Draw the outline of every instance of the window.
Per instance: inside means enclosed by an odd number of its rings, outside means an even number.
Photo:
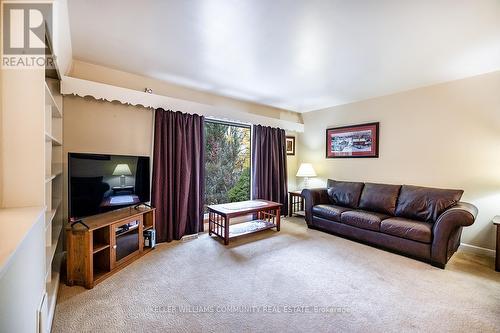
[[[205,125],[205,206],[208,205],[240,201],[250,200],[250,165],[251,163],[250,126],[213,120],[206,120]]]

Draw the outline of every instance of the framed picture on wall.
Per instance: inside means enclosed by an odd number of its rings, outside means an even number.
[[[378,158],[379,154],[379,122],[371,123],[347,126],[331,128],[326,129],[326,158]]]
[[[295,137],[293,136],[286,136],[286,154],[289,155],[295,155]]]

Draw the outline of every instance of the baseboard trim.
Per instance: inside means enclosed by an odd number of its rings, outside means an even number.
[[[196,239],[198,238],[198,234],[197,233],[195,234],[184,235],[181,239],[182,242],[186,242],[191,240]]]
[[[481,255],[491,257],[495,257],[495,250],[493,250],[468,244],[464,243],[461,243],[459,249],[465,252]]]

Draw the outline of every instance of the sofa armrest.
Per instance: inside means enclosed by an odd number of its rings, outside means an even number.
[[[478,210],[474,205],[464,202],[459,202],[458,204],[448,209],[439,216],[433,227],[433,239],[431,251],[431,259],[434,264],[444,267],[449,258],[456,249],[450,249],[450,244],[449,244],[451,237],[456,237],[458,242],[461,232],[461,228],[465,226],[469,226],[473,224],[477,216]]]
[[[308,227],[312,222],[312,208],[316,205],[329,203],[329,199],[328,194],[326,188],[316,188],[314,189],[302,189],[301,195],[305,201],[305,217]]]

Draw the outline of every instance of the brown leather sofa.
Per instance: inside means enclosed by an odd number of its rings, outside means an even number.
[[[464,191],[460,190],[439,189],[406,185],[394,185],[328,180],[327,188],[305,189],[301,193],[305,200],[306,221],[309,228],[317,229],[373,245],[412,257],[429,263],[443,269],[460,244],[461,231],[464,226],[472,225],[477,215],[477,208],[471,204],[459,201]]]

